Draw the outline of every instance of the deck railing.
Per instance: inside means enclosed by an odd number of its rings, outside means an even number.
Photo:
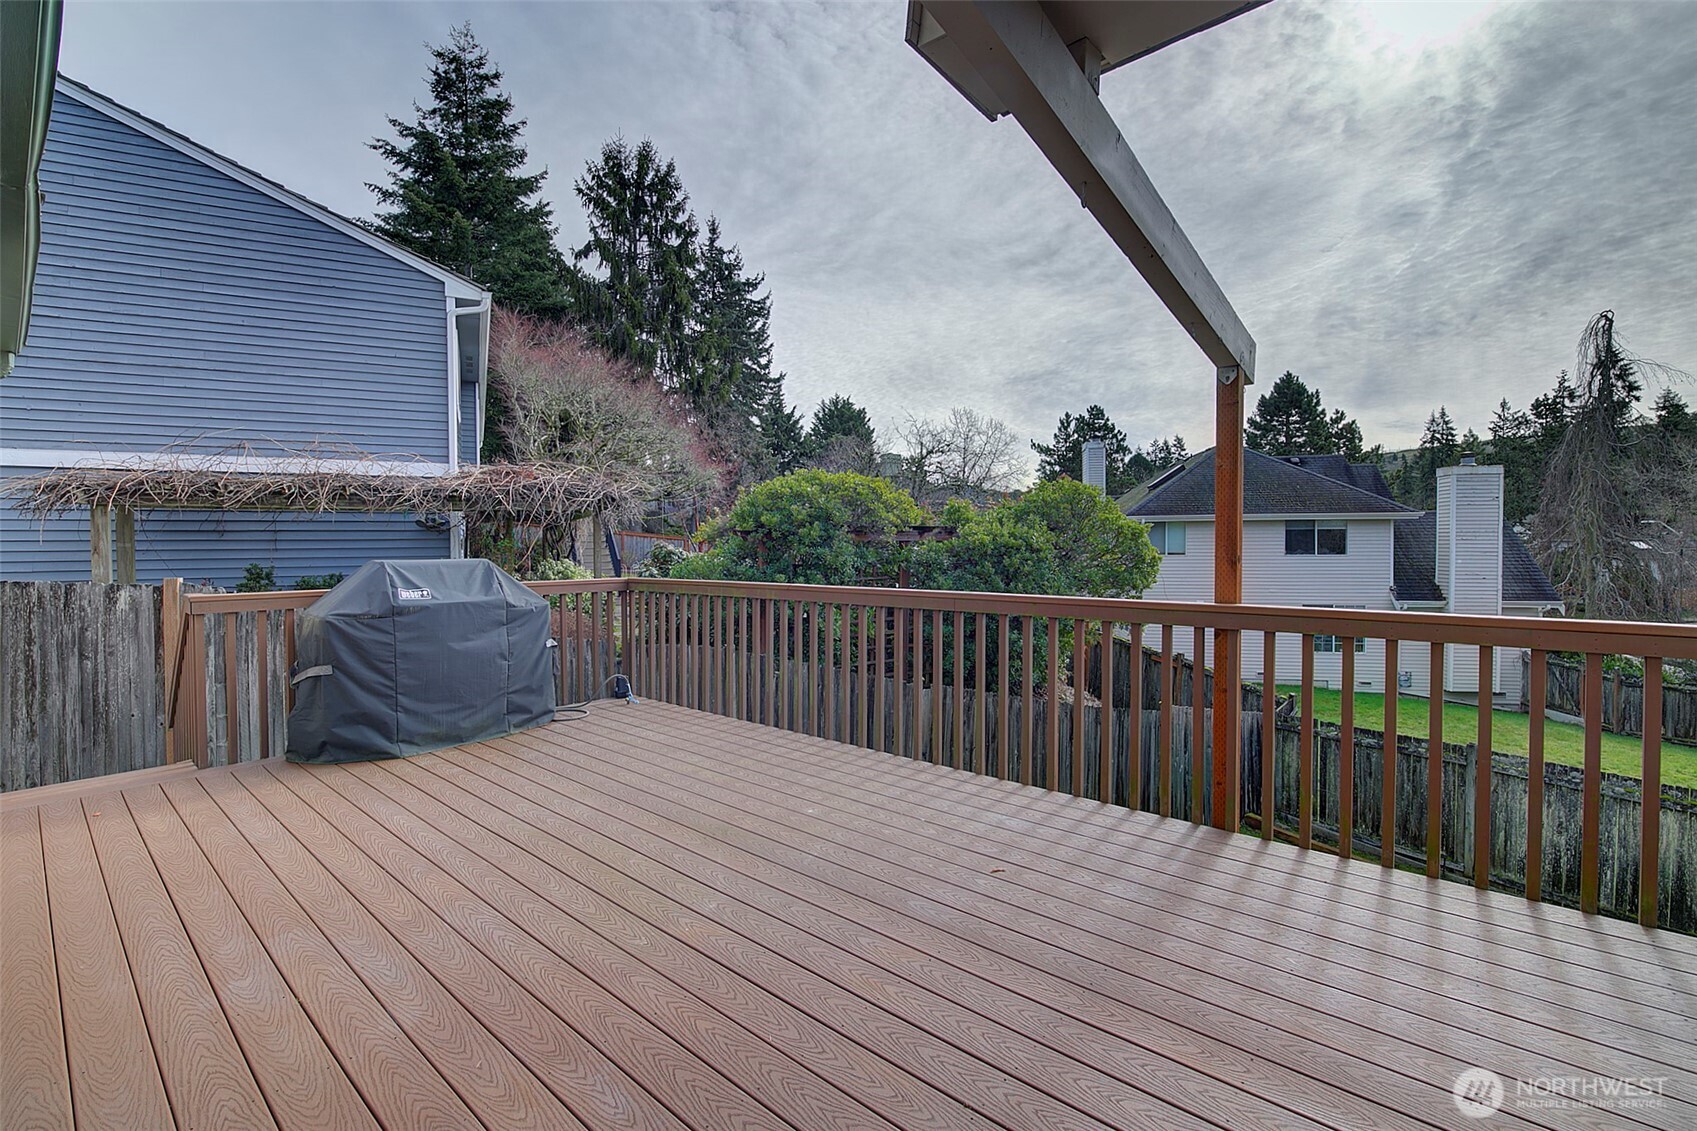
[[[1477,886],[1519,887],[1533,900],[1548,898],[1543,864],[1578,840],[1575,903],[1597,912],[1603,864],[1602,677],[1605,656],[1636,656],[1645,664],[1646,717],[1658,717],[1661,664],[1665,658],[1697,658],[1697,626],[833,587],[627,578],[531,584],[536,591],[564,598],[557,627],[572,645],[562,669],[562,702],[597,696],[615,668],[630,676],[640,696],[1129,807],[1284,838],[1345,857],[1370,852],[1385,866],[1413,862],[1435,876],[1460,870]],[[178,729],[175,750],[204,763],[279,752],[276,687],[291,660],[293,614],[317,593],[177,596],[181,654],[167,690]],[[1561,845],[1545,843],[1545,718],[1536,709],[1529,717],[1523,826],[1510,843],[1493,791],[1492,718],[1494,678],[1506,649],[1531,653],[1529,702],[1543,703],[1548,656],[1574,652],[1584,656],[1584,751],[1577,830],[1559,829]],[[1630,874],[1636,899],[1611,898],[1612,909],[1657,925],[1673,888],[1691,898],[1692,862],[1661,859],[1661,735],[1647,727],[1641,742],[1641,799],[1630,854],[1609,837],[1611,892]],[[1399,777],[1398,675],[1412,668],[1433,688],[1464,682],[1477,688],[1478,724],[1468,735],[1445,734],[1444,696],[1427,699],[1424,782]],[[1183,679],[1189,659],[1237,654],[1258,641],[1264,673],[1297,670],[1298,702],[1281,714],[1274,677],[1244,689],[1235,672]],[[1356,688],[1371,676],[1384,681],[1384,735],[1371,766],[1357,764]],[[1316,641],[1337,657],[1342,719],[1334,739],[1315,725]],[[1378,797],[1357,796],[1357,782],[1375,782]],[[1239,756],[1214,758],[1224,735]],[[207,665],[221,633],[221,667]]]

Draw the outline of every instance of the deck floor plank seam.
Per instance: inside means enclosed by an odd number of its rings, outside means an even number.
[[[965,1107],[936,1108],[914,1097],[911,1083],[932,1090],[912,1068],[934,1062],[936,1049],[914,1044],[908,1033],[879,1023],[886,1016],[848,993],[821,994],[816,987],[831,985],[814,973],[773,952],[742,946],[729,947],[709,929],[710,922],[685,904],[667,902],[657,890],[639,891],[636,882],[547,832],[507,817],[501,810],[414,765],[387,762],[380,773],[367,774],[377,788],[414,811],[422,804],[437,807],[436,827],[458,826],[454,838],[489,861],[500,860],[500,869],[540,897],[578,915],[558,894],[580,884],[612,916],[594,925],[604,933],[624,925],[620,938],[630,952],[664,950],[674,964],[699,973],[702,961],[713,963],[747,985],[722,991],[733,996],[751,992],[788,1005],[818,1028],[836,1033],[859,1048],[887,1052],[888,1073],[874,1069],[868,1092],[906,1110],[885,1112],[893,1120],[905,1113],[907,1126],[973,1126],[980,1117]],[[711,987],[724,982],[710,971],[701,976]],[[787,1002],[775,995],[778,988],[793,996]],[[814,1038],[797,1035],[806,1048]]]
[[[48,902],[52,917],[74,1117],[78,1126],[103,1127],[167,1128],[175,1125],[106,887],[96,861],[93,843],[78,801],[60,799],[40,808],[43,850],[46,866]]]
[[[1011,1127],[1078,1125],[1086,1116],[1053,1097],[1048,1078],[1018,1075],[996,1057],[981,1059],[983,1049],[948,1033],[912,1003],[891,992],[889,976],[851,953],[827,947],[796,926],[756,902],[739,901],[708,882],[665,865],[604,834],[596,823],[582,824],[529,801],[536,791],[528,782],[501,784],[445,757],[418,760],[414,765],[440,775],[448,784],[497,804],[565,843],[576,845],[597,844],[606,855],[602,862],[615,865],[652,890],[706,915],[720,930],[735,932],[751,945],[788,958],[816,972],[935,1041],[931,1059],[914,1064],[913,1071],[934,1070],[941,1066],[979,1090],[973,1106]],[[944,1086],[947,1076],[932,1075],[930,1080]],[[1107,1126],[1100,1120],[1090,1120],[1090,1126]]]
[[[1527,1051],[1532,1051],[1534,1050],[1528,1049],[1524,1050]]]
[[[526,1125],[558,1131],[581,1131],[581,1127],[517,1058],[459,1003],[430,968],[378,919],[381,903],[373,898],[374,908],[355,898],[307,844],[316,838],[291,832],[281,816],[242,785],[247,775],[229,775],[207,785],[208,794],[275,877],[441,1077],[485,1126],[493,1128]]]
[[[167,784],[166,796],[258,936],[262,945],[383,1127],[476,1128],[482,1124],[313,923],[197,780]]]
[[[619,949],[632,960],[646,961],[653,975],[676,983],[729,1018],[753,1014],[752,1022],[766,1029],[776,1049],[790,1048],[800,1062],[842,1079],[841,1087],[874,1103],[888,1105],[901,1098],[907,1078],[893,1065],[881,1060],[868,1069],[865,1052],[752,981],[732,981],[735,972],[703,973],[704,958],[650,927],[631,935],[627,924],[640,922],[594,887],[545,866],[541,859],[546,847],[518,832],[518,822],[491,808],[480,827],[383,769],[361,767],[363,771],[323,775],[325,785],[333,789],[499,909],[519,901],[544,903]],[[909,1104],[883,1114],[894,1123],[962,1123],[963,1110]],[[420,824],[400,819],[399,813],[411,814]]]
[[[81,805],[126,950],[158,1066],[178,1124],[186,1128],[237,1126],[256,1129],[276,1126],[200,960],[129,815],[121,794],[84,796]],[[135,966],[144,960],[147,976],[135,976]]]
[[[1697,1010],[1697,981],[1686,987],[1683,979],[1665,977],[1661,986],[1647,986],[1632,997],[1580,991],[1581,980],[1595,972],[1570,963],[1553,968],[1549,962],[1535,969],[1521,963],[1493,963],[1456,947],[1340,922],[1324,911],[1312,912],[1297,893],[1286,891],[1269,900],[1266,890],[1219,884],[1212,870],[1197,868],[1180,877],[1154,870],[1152,862],[1098,841],[1077,846],[1084,854],[1059,850],[1032,852],[1027,845],[1043,842],[1014,827],[1016,837],[998,841],[995,826],[952,816],[904,791],[864,785],[864,779],[847,779],[829,767],[797,760],[787,768],[796,776],[772,775],[766,760],[744,748],[724,746],[716,752],[735,757],[751,774],[730,774],[720,761],[701,761],[696,746],[658,735],[651,739],[744,790],[790,788],[793,801],[815,807],[824,799],[851,805],[899,832],[945,826],[1002,849],[1004,863],[1016,863],[1050,879],[1072,883],[1094,894],[1093,884],[1129,885],[1134,879],[1149,879],[1164,890],[1182,905],[1202,912],[1218,910],[1193,898],[1195,891],[1214,891],[1253,907],[1253,916],[1273,927],[1290,928],[1300,920],[1303,939],[1317,938],[1361,952],[1370,961],[1385,956],[1429,969],[1443,979],[1478,979],[1505,993],[1523,995],[1533,1003],[1554,1005],[1674,1038],[1667,1018],[1681,1018]],[[1123,859],[1138,875],[1103,870],[1103,861]],[[1557,1000],[1554,994],[1564,989],[1579,1002]],[[1371,935],[1383,937],[1382,950],[1372,949]],[[931,838],[934,844],[951,848],[948,838]],[[842,825],[845,814],[832,813],[831,822]],[[1126,888],[1127,898],[1136,901],[1136,886]],[[1510,973],[1498,976],[1485,973],[1498,967]],[[1176,904],[1163,901],[1162,909],[1171,914]],[[1317,931],[1313,921],[1317,917],[1324,921]]]
[[[756,1091],[788,1092],[774,1100],[778,1110],[770,1114],[778,1120],[822,1126],[872,1125],[872,1114],[855,1102],[850,1113],[843,1093],[821,1096],[818,1081],[795,1064],[787,1073],[771,1062],[752,1061],[766,1072],[763,1081],[758,1072],[738,1085],[734,1078],[746,1065],[737,1061],[751,1051],[748,1047],[722,1048],[731,1038],[723,1021],[677,1000],[653,1010],[660,1016],[648,1018],[657,1039],[667,1032],[658,1022],[669,1021],[679,1034],[669,1038],[697,1061],[702,1072],[715,1073],[741,1095],[727,1091],[726,1098],[764,1107],[756,1097]],[[555,923],[530,924],[549,937],[540,939],[524,924],[510,919],[440,869],[439,865],[393,839],[384,854],[398,884],[432,882],[431,902],[452,900],[463,913],[479,917],[461,924],[491,934],[500,933],[577,968],[584,986],[597,986],[607,1009],[624,1008],[641,1017],[641,1010],[619,996],[612,986],[620,977],[630,980],[638,997],[657,983],[643,970],[628,962],[621,968],[597,969],[585,934],[558,929]],[[755,1118],[748,1109],[727,1106],[702,1112],[701,1119],[751,1125]],[[376,826],[358,808],[343,802],[337,813],[338,822],[355,825],[357,832],[370,833]],[[316,775],[286,771],[281,777],[316,794]],[[672,1091],[701,1083],[674,1079],[666,1082]],[[709,1058],[729,1063],[729,1069],[715,1067]],[[412,858],[396,863],[395,857],[403,852]],[[413,890],[413,897],[423,899],[423,892]]]
[[[0,814],[0,908],[4,909],[7,941],[0,948],[0,1010],[5,1022],[0,1028],[0,1127],[70,1128],[73,1118],[69,1073],[62,1019],[58,969],[48,905],[46,868],[38,811],[21,809]]]
[[[379,1124],[266,950],[248,920],[160,789],[126,791],[123,798],[152,862],[159,873],[274,1119],[286,1131],[323,1131],[327,1128],[374,1131]]]
[[[1000,1030],[1004,1058],[1017,1051],[1031,1071],[1046,1075],[1084,1110],[1112,1124],[1155,1104],[1171,1105],[1169,1121],[1183,1111],[1194,1117],[1239,1124],[1281,1119],[1295,1126],[1308,1122],[1290,1111],[1273,1116],[1260,1097],[1203,1084],[1194,1069],[1128,1044],[1105,1066],[1102,1046],[1116,1039],[1098,1031],[1085,1039],[1080,1023],[965,970],[953,975],[931,956],[898,939],[873,940],[858,922],[813,902],[814,937],[839,948],[846,958],[858,943],[862,960],[874,962],[888,976],[902,980],[904,994],[928,996],[927,1016],[948,1019],[958,1036],[983,1048],[988,1034]],[[729,870],[731,854],[703,853],[659,830],[654,835],[709,867]],[[626,824],[627,818],[607,812],[608,827]],[[772,906],[785,906],[784,896],[766,899]],[[785,910],[792,921],[799,901]],[[821,937],[818,922],[831,922]],[[755,877],[745,876],[744,884],[760,884]]]
[[[1590,916],[1581,923],[1550,923],[1550,918],[1581,918],[1573,909],[1524,901],[1406,872],[1353,867],[1325,853],[1302,854],[1283,845],[1267,845],[1118,806],[1106,806],[1047,791],[925,764],[880,762],[876,751],[829,741],[833,764],[873,771],[856,777],[857,784],[874,788],[905,789],[928,801],[966,802],[982,821],[999,817],[1016,821],[1024,831],[1042,834],[1057,825],[1083,838],[1089,832],[1107,832],[1106,846],[1142,842],[1207,855],[1243,870],[1237,874],[1284,877],[1280,881],[1336,905],[1341,916],[1355,909],[1350,896],[1369,898],[1396,917],[1396,908],[1407,907],[1400,921],[1422,926],[1435,914],[1477,922],[1483,941],[1547,958],[1562,958],[1595,970],[1600,959],[1618,957],[1644,965],[1647,942],[1657,964],[1636,975],[1612,968],[1609,972],[1661,985],[1667,969],[1697,974],[1697,950],[1668,935]],[[776,732],[767,748],[788,755],[818,754]],[[1585,936],[1607,927],[1604,939],[1587,944],[1573,938],[1572,926],[1582,926]],[[604,714],[584,721],[602,729],[613,724]],[[1639,931],[1641,938],[1620,940],[1619,932]],[[1492,919],[1470,918],[1482,906]],[[1551,939],[1549,929],[1561,929],[1567,937]],[[1616,942],[1631,948],[1631,955],[1622,955]],[[1330,874],[1322,877],[1315,865],[1323,864]],[[1559,954],[1539,947],[1564,947]],[[690,731],[705,725],[690,721]],[[659,703],[657,714],[671,709]]]

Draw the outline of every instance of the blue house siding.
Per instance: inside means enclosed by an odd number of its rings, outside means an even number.
[[[261,452],[314,446],[446,462],[450,443],[445,298],[442,282],[62,93],[57,96],[40,178],[46,195],[31,337],[14,373],[0,384],[0,448],[151,451],[180,445],[213,452],[246,443]]]
[[[174,575],[230,588],[240,581],[250,561],[273,567],[280,587],[290,587],[302,576],[337,572],[351,573],[366,561],[379,558],[445,558],[450,550],[447,532],[421,530],[410,515],[312,515],[170,511],[143,511],[137,517],[136,579],[149,584]],[[50,518],[44,522],[20,515],[12,505],[0,503],[0,580],[87,581],[90,575],[87,513]]]

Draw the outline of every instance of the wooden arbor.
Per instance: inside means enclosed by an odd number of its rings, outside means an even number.
[[[1263,0],[1194,0],[1188,3],[1142,0],[1099,3],[963,0],[911,0],[906,40],[990,121],[1011,113],[1215,366],[1215,602],[1234,605],[1242,599],[1242,443],[1244,387],[1253,380],[1255,343],[1141,166],[1098,96],[1101,74],[1258,6]],[[1215,751],[1239,749],[1242,645],[1237,631],[1221,629],[1214,632],[1213,742]],[[1213,823],[1225,829],[1239,826],[1238,758],[1216,757],[1211,787]]]

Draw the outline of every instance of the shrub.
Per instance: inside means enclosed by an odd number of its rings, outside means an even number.
[[[306,590],[331,589],[346,579],[346,573],[333,572],[320,575],[304,575],[299,578],[294,586],[295,590]]]
[[[668,578],[674,575],[672,571],[694,555],[690,552],[668,543],[657,543],[645,558],[635,566],[633,572],[634,576],[649,578]]]
[[[246,565],[242,579],[236,586],[236,592],[271,592],[277,589],[274,567],[253,562]]]
[[[715,544],[713,550],[678,565],[690,567],[686,575],[675,571],[671,576],[827,584],[851,584],[870,573],[894,573],[903,559],[902,548],[882,539],[926,520],[924,512],[907,493],[878,478],[852,473],[805,469],[744,489],[728,514],[705,527],[704,536]],[[871,541],[857,540],[855,533],[871,535]]]
[[[1077,481],[1063,478],[1038,485],[1019,499],[998,508],[996,512],[1019,524],[1040,525],[1050,533],[1055,549],[1059,585],[1048,591],[1101,597],[1134,598],[1140,596],[1158,577],[1160,558],[1148,540],[1147,526],[1122,514],[1115,503],[1097,489]]]
[[[592,579],[594,575],[590,570],[568,559],[547,559],[537,563],[530,572],[528,579],[542,581],[567,581]]]

